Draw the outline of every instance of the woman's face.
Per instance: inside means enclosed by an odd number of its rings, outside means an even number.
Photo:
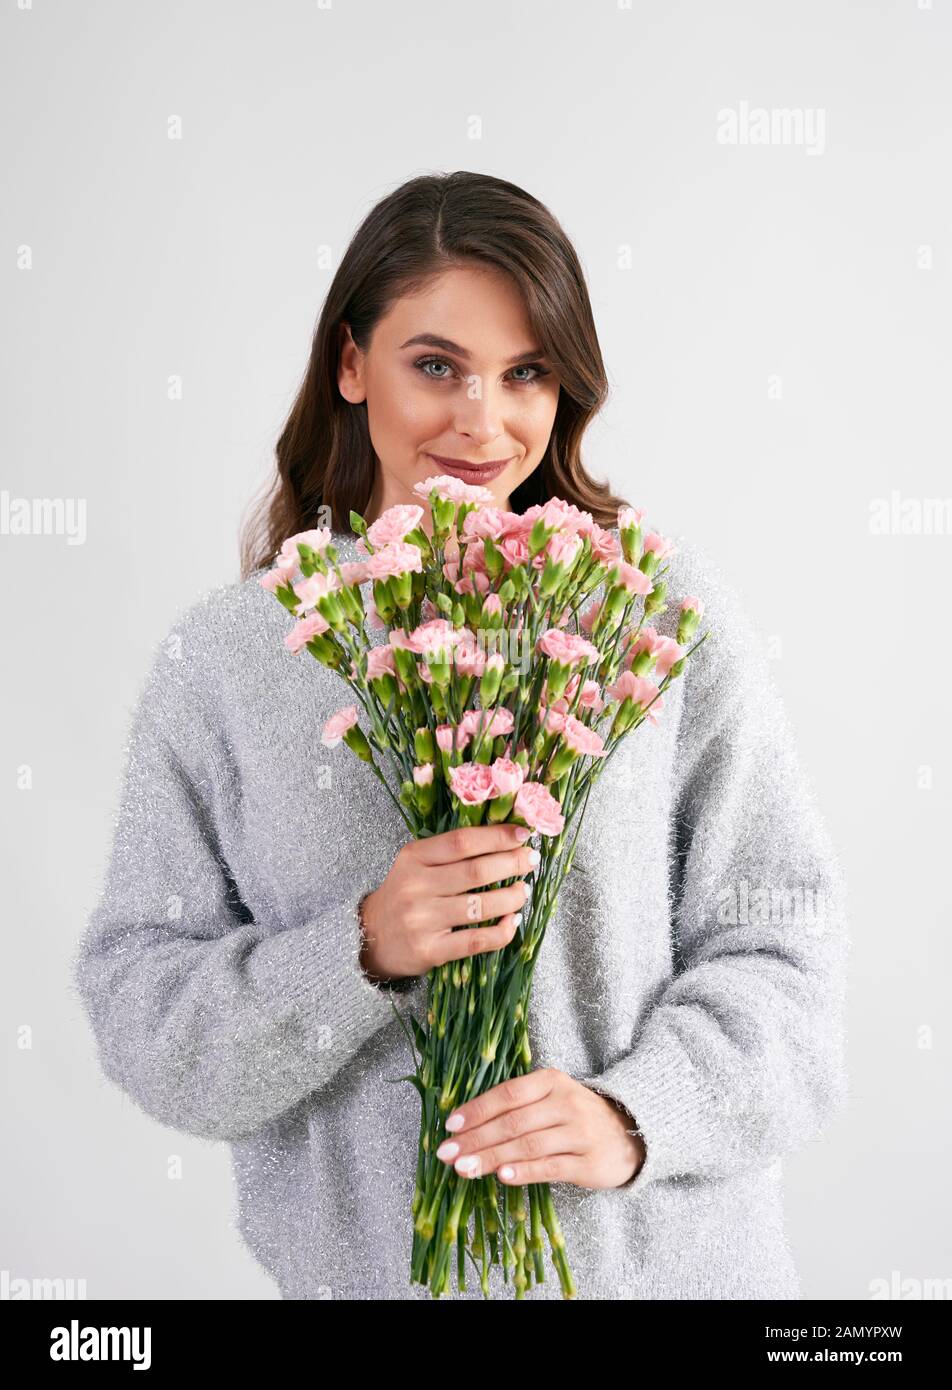
[[[490,489],[498,506],[508,508],[510,495],[540,464],[552,433],[560,387],[551,363],[538,349],[519,291],[511,278],[491,266],[475,265],[447,270],[420,293],[400,298],[375,327],[367,353],[360,353],[343,325],[339,388],[349,402],[366,400],[371,441],[378,460],[373,491],[365,519],[370,523],[390,505],[422,502],[412,487],[430,476],[449,473]],[[496,465],[487,472],[464,465]]]

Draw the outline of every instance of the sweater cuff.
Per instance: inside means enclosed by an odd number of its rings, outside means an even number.
[[[329,1047],[345,1056],[359,1048],[378,1028],[397,1020],[390,994],[395,992],[387,982],[373,983],[360,966],[361,931],[356,900],[339,902],[299,927],[283,930],[261,943],[256,964],[256,982],[263,999],[273,1007],[287,1007],[304,1021],[305,1030],[319,1046]],[[405,981],[407,990],[419,981],[416,976]],[[325,1041],[321,1029],[328,1029],[329,1036]]]
[[[668,1035],[644,1041],[601,1073],[580,1079],[582,1084],[621,1103],[634,1119],[632,1132],[640,1136],[647,1150],[640,1170],[618,1190],[636,1195],[653,1182],[695,1173],[705,1168],[713,1147],[711,1124],[715,1112],[712,1094],[677,1042]]]
[[[407,976],[389,980],[369,981],[377,987],[402,994],[411,990],[420,980],[421,976]],[[366,933],[363,912],[363,905],[372,890],[367,890],[356,902],[354,909],[354,916],[356,920],[359,940],[362,944],[366,937]]]

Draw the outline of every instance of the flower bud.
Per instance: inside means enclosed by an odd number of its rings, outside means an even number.
[[[386,707],[392,700],[396,700],[398,693],[398,687],[393,675],[388,672],[384,672],[379,676],[372,678],[370,682],[371,689],[375,692],[381,703]]]
[[[546,675],[547,703],[552,704],[563,695],[571,674],[571,666],[554,659],[550,661]]]
[[[414,738],[414,748],[416,761],[421,764],[434,762],[436,750],[436,744],[432,733],[429,728],[423,727],[416,730]]]
[[[310,638],[306,644],[309,651],[323,664],[333,670],[340,668],[344,663],[343,653],[326,635],[318,634]]]
[[[494,657],[490,657],[480,680],[480,703],[483,708],[489,708],[496,702],[502,680],[504,668],[504,660],[496,653]]]
[[[365,734],[359,725],[355,724],[344,733],[343,739],[361,760],[373,764],[373,754]]]
[[[337,593],[328,593],[318,599],[315,606],[321,614],[336,631],[346,630],[347,624]]]
[[[388,580],[378,579],[373,581],[373,595],[375,607],[380,618],[385,624],[390,624],[395,614],[396,608]]]
[[[434,778],[429,783],[411,783],[414,794],[415,807],[423,818],[427,818],[431,813],[434,807],[436,799],[436,782]]]
[[[485,536],[483,544],[483,556],[486,570],[492,581],[496,581],[503,572],[505,565],[505,558],[502,551],[495,544],[491,536]]]
[[[556,752],[545,772],[543,780],[546,784],[560,780],[569,770],[578,757],[577,751],[564,744]]]
[[[637,565],[641,555],[641,547],[642,527],[634,525],[621,528],[619,534],[625,560],[628,564]]]
[[[402,574],[392,577],[389,581],[397,608],[401,610],[407,609],[412,601],[413,589],[413,572],[408,570]]]
[[[416,655],[411,651],[402,647],[394,646],[393,651],[395,667],[402,683],[409,689],[415,689],[419,681],[417,659]]]
[[[655,585],[650,594],[646,597],[644,611],[646,617],[663,611],[666,607],[666,581],[662,580]]]

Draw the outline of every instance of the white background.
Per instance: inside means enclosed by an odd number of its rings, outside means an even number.
[[[586,271],[613,396],[586,438],[584,459],[670,536],[687,535],[718,556],[761,631],[851,887],[850,1107],[826,1139],[785,1163],[788,1221],[806,1297],[868,1299],[879,1281],[949,1279],[949,874],[948,604],[952,533],[873,533],[871,510],[895,492],[913,508],[952,493],[949,411],[952,230],[952,20],[948,1],[749,0],[733,4],[542,0],[479,3],[281,0],[4,0],[0,21],[2,380],[6,394],[0,486],[13,497],[83,500],[86,536],[0,534],[6,667],[0,758],[6,934],[0,998],[5,1136],[0,1153],[0,1267],[16,1277],[85,1278],[88,1297],[276,1298],[276,1290],[233,1232],[229,1151],[154,1124],[100,1076],[86,1019],[67,992],[69,961],[96,897],[111,836],[128,716],[154,644],[205,589],[238,578],[237,525],[271,468],[273,443],[296,389],[331,272],[360,221],[380,197],[419,172],[465,168],[509,178],[548,204],[573,239]],[[742,104],[823,112],[824,146],[719,144],[718,113]],[[182,400],[168,399],[169,376],[182,376]]]

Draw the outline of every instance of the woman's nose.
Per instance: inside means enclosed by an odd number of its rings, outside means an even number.
[[[456,432],[463,436],[467,436],[480,445],[486,444],[503,433],[501,415],[492,397],[484,395],[462,401],[457,407],[455,422]]]

